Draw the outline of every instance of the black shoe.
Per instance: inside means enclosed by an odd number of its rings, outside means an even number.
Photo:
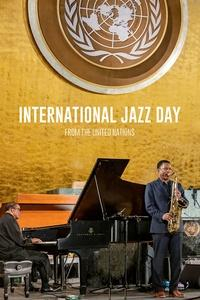
[[[31,287],[30,286],[29,291],[34,292],[38,292],[40,289],[39,288]]]
[[[31,291],[36,292],[37,292],[41,289],[35,287],[32,285],[30,286],[29,287],[29,291],[33,292]]]
[[[51,287],[46,287],[48,288],[43,288],[41,289],[41,293],[48,293],[55,292],[55,290]]]

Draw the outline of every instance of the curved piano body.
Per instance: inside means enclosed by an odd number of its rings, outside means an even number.
[[[129,161],[128,159],[97,159],[93,169],[70,215],[68,224],[34,229],[26,229],[23,235],[31,237],[38,237],[45,241],[55,241],[54,245],[44,243],[44,248],[40,245],[35,245],[40,250],[44,250],[52,254],[59,255],[67,254],[69,252],[74,252],[80,257],[80,294],[85,294],[87,286],[87,270],[89,257],[93,251],[101,248],[108,247],[110,242],[123,242],[146,241],[151,240],[149,229],[150,221],[145,210],[144,199],[144,195],[145,185],[133,183],[121,179],[122,174]],[[64,278],[64,273],[61,277]]]

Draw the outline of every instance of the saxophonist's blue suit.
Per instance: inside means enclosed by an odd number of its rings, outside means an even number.
[[[178,232],[174,234],[169,234],[167,227],[168,222],[163,220],[162,217],[165,213],[169,212],[170,206],[170,199],[171,195],[172,181],[164,182],[159,179],[154,181],[147,184],[145,192],[145,203],[146,209],[149,214],[152,218],[150,232],[152,233],[154,250],[153,269],[152,282],[154,287],[157,292],[163,289],[163,271],[164,259],[169,253],[170,257],[171,275],[170,287],[170,291],[174,291],[178,285],[181,268],[182,246],[182,234],[183,228],[182,223]],[[184,191],[181,185],[182,184],[178,184],[178,189],[181,193],[182,198],[188,203],[188,201],[184,195]]]

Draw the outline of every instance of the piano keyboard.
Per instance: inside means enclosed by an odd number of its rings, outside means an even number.
[[[57,243],[57,241],[44,241],[37,244],[44,245],[56,245]]]

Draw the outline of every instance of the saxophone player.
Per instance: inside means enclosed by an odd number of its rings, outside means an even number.
[[[168,227],[168,223],[172,221],[173,217],[170,207],[172,185],[173,181],[169,178],[173,173],[170,161],[166,160],[160,160],[157,164],[158,179],[147,184],[145,192],[145,203],[146,209],[150,216],[152,217],[150,231],[152,233],[154,253],[152,273],[152,281],[155,292],[155,297],[160,298],[165,298],[166,296],[163,286],[163,277],[164,259],[169,253],[170,257],[171,279],[169,289],[169,296],[177,298],[181,298],[185,295],[177,289],[181,270],[182,235],[183,227],[180,221],[180,227],[174,232],[169,232]],[[175,192],[175,197],[181,207],[188,207],[188,200],[185,198],[184,191],[180,183],[177,183]]]

